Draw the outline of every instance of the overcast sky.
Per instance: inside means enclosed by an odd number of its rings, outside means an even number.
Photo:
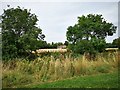
[[[102,14],[104,18],[105,19],[109,22],[111,22],[115,25],[118,26],[118,2],[48,2],[45,0],[47,2],[39,2],[35,0],[34,2],[1,2],[2,6],[0,12],[1,15],[3,13],[3,9],[7,9],[7,5],[10,5],[10,7],[15,7],[20,6],[21,8],[23,7],[27,9],[31,9],[31,13],[35,13],[38,17],[39,21],[37,22],[38,26],[42,29],[43,34],[45,34],[45,40],[48,42],[65,42],[66,40],[66,35],[67,27],[72,25],[73,26],[76,22],[77,24],[77,17],[80,16],[90,14]],[[112,40],[118,37],[118,31],[117,29],[117,33],[112,36],[110,36],[105,40],[108,42],[112,42]],[[11,0],[7,0],[9,1]]]

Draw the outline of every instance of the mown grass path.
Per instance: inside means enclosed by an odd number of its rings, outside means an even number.
[[[93,75],[87,76],[82,76],[71,78],[72,79],[61,80],[53,82],[46,83],[38,85],[30,86],[32,88],[118,88],[118,74],[116,73],[108,73],[106,74]]]

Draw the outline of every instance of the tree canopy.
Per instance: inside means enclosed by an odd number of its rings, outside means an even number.
[[[74,49],[73,51],[77,50],[77,52],[86,52],[87,46],[86,48],[87,44],[91,46],[94,50],[98,51],[102,51],[103,47],[104,48],[106,41],[105,43],[105,38],[108,36],[112,36],[116,31],[116,29],[117,27],[113,25],[113,24],[106,21],[102,16],[103,15],[94,14],[90,14],[86,16],[82,15],[81,17],[78,17],[78,22],[73,26],[69,26],[67,29],[66,35],[68,42],[72,45],[69,45],[73,47],[71,48]],[[90,49],[89,51],[91,51]],[[75,46],[72,46],[73,45]]]
[[[120,37],[119,37],[115,39],[114,39],[112,43],[112,45],[114,45],[118,48],[120,49]]]
[[[1,16],[2,26],[1,24],[2,32],[2,47],[3,51],[2,53],[4,57],[8,57],[9,55],[9,58],[19,56],[23,54],[23,53],[30,52],[32,50],[34,50],[39,47],[40,48],[38,44],[39,43],[43,41],[45,37],[45,36],[46,35],[42,34],[42,30],[36,26],[37,24],[37,20],[38,22],[37,16],[35,14],[31,14],[29,10],[22,8],[22,10],[19,6],[16,8],[9,8],[6,10],[4,10],[4,12]]]

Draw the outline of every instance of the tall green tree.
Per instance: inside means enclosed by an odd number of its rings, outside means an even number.
[[[31,50],[36,50],[34,49],[38,48],[38,43],[44,40],[45,36],[46,35],[42,34],[42,30],[36,26],[37,24],[37,20],[38,22],[37,16],[35,14],[31,14],[30,12],[31,11],[23,8],[22,10],[19,6],[16,8],[9,8],[3,11],[5,12],[1,15],[2,27],[1,25],[2,31],[2,51],[3,57],[13,58],[14,57],[24,55],[26,55],[22,53],[28,53],[26,52],[30,53]]]
[[[108,36],[112,36],[114,32],[115,34],[116,30],[117,27],[113,25],[113,24],[106,21],[102,16],[103,15],[94,14],[90,14],[86,16],[84,16],[84,15],[80,17],[78,17],[78,22],[73,26],[69,26],[67,29],[66,35],[67,39],[70,44],[69,46],[73,48],[70,48],[74,50],[73,51],[80,52],[78,51],[75,50],[81,50],[83,51],[79,51],[81,52],[92,51],[90,50],[85,50],[88,48],[87,45],[87,44],[91,46],[91,48],[92,46],[94,50],[98,51],[102,51],[105,46],[105,38]],[[78,48],[80,49],[77,49]]]

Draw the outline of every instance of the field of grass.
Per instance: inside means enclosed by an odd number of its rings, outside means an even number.
[[[118,52],[114,52],[114,53],[99,54],[97,55],[95,60],[87,60],[84,55],[82,56],[83,55],[75,57],[74,57],[69,54],[70,55],[60,55],[57,57],[52,56],[38,57],[37,59],[29,61],[30,60],[20,59],[13,60],[7,61],[5,62],[4,60],[2,63],[2,82],[3,88],[10,87],[10,88],[17,87],[24,87],[30,84],[43,83],[52,82],[57,80],[61,80],[70,78],[83,75],[97,75],[103,73],[109,73],[116,72],[118,69],[118,62],[120,61],[118,58],[120,55]]]
[[[108,73],[106,74],[93,75],[87,76],[89,75],[85,76],[73,77],[74,78],[63,80],[61,80],[53,82],[43,83],[45,84],[31,85],[27,87],[32,88],[118,88],[118,73]]]

